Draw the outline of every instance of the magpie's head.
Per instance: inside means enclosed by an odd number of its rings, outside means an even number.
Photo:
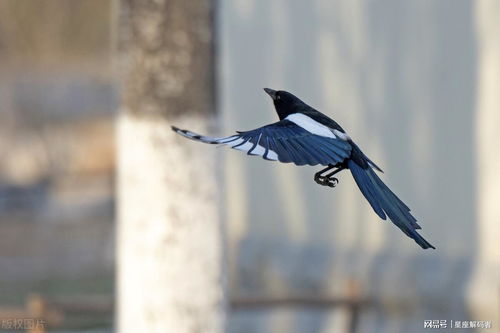
[[[273,100],[274,105],[280,119],[283,119],[289,115],[294,113],[306,111],[310,107],[298,98],[292,94],[286,91],[278,91],[268,88],[264,88],[264,90]]]

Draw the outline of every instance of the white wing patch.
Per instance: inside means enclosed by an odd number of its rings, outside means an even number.
[[[242,151],[246,152],[250,155],[254,155],[261,156],[267,159],[277,161],[279,156],[273,151],[269,149],[267,150],[267,154],[265,157],[266,149],[262,146],[258,144],[254,146],[254,144],[249,141],[245,142],[246,143],[241,144],[244,140],[240,138],[236,140],[225,144],[229,145],[233,148]],[[260,143],[261,135],[260,135],[257,142]]]
[[[222,144],[226,144],[231,146],[232,147],[236,146],[237,145],[238,145],[244,141],[242,138],[239,138],[235,140],[228,143],[225,142],[227,141],[220,140],[219,142]]]
[[[175,127],[172,127],[173,130],[179,134],[187,138],[197,141],[213,144],[222,144],[227,145],[235,149],[246,152],[250,155],[255,155],[264,157],[266,159],[276,161],[278,160],[278,156],[276,152],[270,149],[269,148],[266,152],[266,148],[259,144],[255,145],[251,141],[246,141],[238,135],[229,136],[220,138],[205,136],[186,130],[182,130]],[[259,143],[260,143],[262,135],[261,133],[257,141]]]
[[[232,136],[218,139],[218,142],[222,144],[227,144],[229,142],[235,142],[237,141],[233,140],[239,136],[234,135],[236,136]],[[237,140],[241,140],[243,139],[239,139]]]
[[[335,129],[333,131],[334,134],[344,141],[347,141],[351,139],[350,137],[347,133],[343,133]]]
[[[295,113],[290,115],[284,118],[294,123],[300,127],[313,134],[319,135],[320,136],[332,138],[336,138],[335,134],[334,134],[330,128],[314,120],[308,116],[300,113]]]
[[[277,153],[271,150],[268,150],[267,156],[264,156],[264,158],[271,160],[276,161],[278,160],[278,156]]]
[[[248,141],[238,146],[236,145],[232,146],[234,149],[242,151],[247,152],[253,147],[253,143],[252,143]]]

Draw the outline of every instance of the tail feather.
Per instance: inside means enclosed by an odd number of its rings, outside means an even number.
[[[380,172],[384,173],[383,172],[383,170],[381,168],[365,155],[365,157],[369,165],[374,168]]]
[[[349,160],[348,166],[358,186],[363,194],[379,217],[385,220],[387,217],[410,238],[414,239],[416,243],[425,249],[430,248],[436,248],[425,240],[416,230],[421,228],[416,221],[415,217],[412,216],[409,209],[382,181],[373,170],[372,167],[364,168],[360,167],[354,160]]]

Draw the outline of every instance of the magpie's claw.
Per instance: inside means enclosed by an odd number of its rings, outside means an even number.
[[[331,188],[335,187],[336,187],[336,186],[339,182],[340,181],[336,178],[333,177],[328,179],[329,183],[328,181],[328,186],[333,187]]]
[[[336,186],[339,182],[337,178],[329,178],[322,176],[317,176],[313,178],[315,180],[317,184],[324,186],[333,187],[331,188],[336,187]]]
[[[314,179],[317,184],[322,185],[326,185],[325,183],[325,179],[322,177],[315,177]]]

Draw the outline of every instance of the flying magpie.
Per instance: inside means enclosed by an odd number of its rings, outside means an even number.
[[[364,154],[340,125],[332,119],[308,105],[292,94],[285,91],[277,91],[264,87],[265,92],[271,96],[280,121],[252,130],[242,132],[238,131],[235,135],[218,138],[206,136],[172,126],[173,131],[187,138],[211,144],[227,145],[235,149],[243,151],[250,155],[256,155],[268,160],[299,165],[322,165],[326,167],[315,174],[313,179],[320,185],[334,187],[338,184],[338,179],[333,176],[344,169],[349,169],[360,190],[378,216],[385,221],[387,217],[409,237],[424,249],[435,247],[425,240],[416,230],[421,228],[412,215],[409,208],[387,187],[377,175],[374,170],[383,172],[377,165]]]

